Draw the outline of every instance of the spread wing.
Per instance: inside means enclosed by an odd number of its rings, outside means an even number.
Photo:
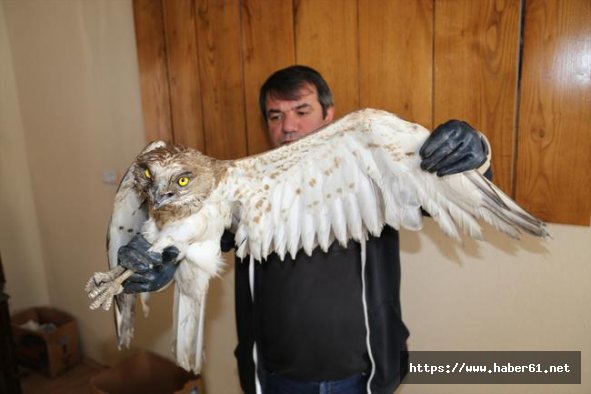
[[[114,206],[107,234],[107,250],[110,269],[116,268],[118,264],[118,251],[120,247],[126,245],[134,236],[140,232],[144,223],[148,218],[147,207],[135,187],[133,179],[133,169],[136,164],[132,163],[123,178],[116,192]],[[133,332],[135,316],[135,294],[121,294],[115,296],[115,322],[119,346],[125,346],[129,347]],[[165,146],[164,142],[159,141],[150,144],[142,151],[140,155],[158,147]]]
[[[335,239],[345,245],[348,239],[360,240],[368,232],[377,236],[386,224],[398,229],[420,230],[422,226],[422,208],[430,214],[445,233],[456,239],[460,239],[459,227],[472,237],[481,238],[481,231],[477,219],[481,219],[513,237],[517,237],[523,231],[538,236],[545,236],[544,223],[530,215],[475,170],[440,178],[420,169],[419,149],[429,135],[429,131],[419,125],[405,121],[392,114],[382,111],[367,109],[355,112],[294,143],[263,154],[235,161],[223,180],[219,183],[216,192],[234,204],[237,256],[242,257],[250,254],[259,260],[276,251],[282,259],[287,252],[294,256],[302,247],[309,255],[318,244],[325,251]]]

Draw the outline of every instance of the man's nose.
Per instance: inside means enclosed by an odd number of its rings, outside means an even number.
[[[285,133],[289,133],[296,132],[298,128],[298,124],[299,124],[297,117],[292,114],[287,113],[289,114],[286,114],[283,120],[282,127],[282,131]]]

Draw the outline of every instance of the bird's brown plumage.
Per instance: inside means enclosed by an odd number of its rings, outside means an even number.
[[[162,227],[165,223],[186,217],[200,210],[203,202],[226,172],[231,162],[218,160],[202,154],[195,150],[181,146],[167,145],[151,150],[137,157],[134,167],[133,175],[138,192],[148,201],[149,216],[155,220],[158,228]],[[169,203],[157,208],[155,198],[157,194],[161,194],[170,194]],[[177,181],[182,175],[190,179],[186,186],[180,186]],[[151,175],[148,179],[145,173],[147,169]]]

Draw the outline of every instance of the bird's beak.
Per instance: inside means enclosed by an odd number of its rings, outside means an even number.
[[[154,197],[152,199],[154,203],[154,209],[158,210],[159,209],[164,206],[168,204],[173,195],[174,194],[170,192],[166,193],[155,192],[152,197]]]

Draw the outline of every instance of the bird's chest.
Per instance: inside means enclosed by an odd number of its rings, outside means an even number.
[[[180,264],[179,269],[175,275],[176,278],[184,278],[181,282],[192,289],[196,272],[206,272],[208,277],[218,274],[222,267],[220,241],[224,228],[223,214],[214,206],[208,206],[203,208],[198,212],[183,218],[168,222],[159,228],[154,220],[150,220],[145,224],[144,235],[149,242],[153,244],[151,251],[160,252],[168,246],[176,246],[180,252],[179,262],[185,262],[190,264]],[[205,288],[207,281],[199,284],[198,288]]]
[[[186,216],[170,220],[163,223],[151,217],[145,224],[142,231],[146,239],[153,244],[152,251],[161,252],[165,247],[173,245],[182,250],[193,244],[208,241],[214,241],[218,244],[224,229],[224,224],[220,214],[219,209],[215,206],[204,206],[201,210]]]

